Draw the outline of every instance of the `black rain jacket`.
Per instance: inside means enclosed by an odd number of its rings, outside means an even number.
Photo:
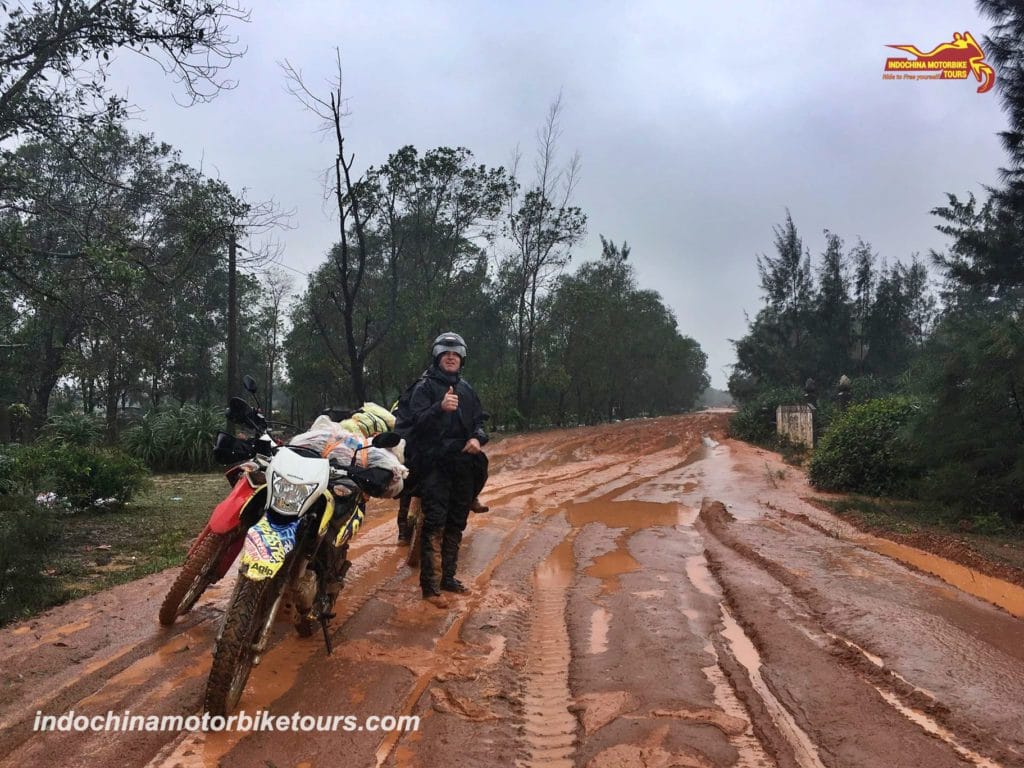
[[[469,439],[475,437],[483,447],[489,439],[484,427],[484,412],[479,398],[468,382],[458,374],[448,374],[432,364],[413,391],[409,401],[413,419],[410,440],[417,462],[436,460],[443,457],[460,453]],[[453,387],[459,398],[459,408],[449,414],[441,410],[441,402],[449,387]]]

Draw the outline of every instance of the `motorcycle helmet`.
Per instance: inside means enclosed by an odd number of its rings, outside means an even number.
[[[466,345],[464,340],[459,334],[452,332],[445,332],[440,335],[434,340],[432,348],[432,358],[437,364],[439,356],[445,352],[452,351],[458,354],[463,363],[465,362],[467,355]]]

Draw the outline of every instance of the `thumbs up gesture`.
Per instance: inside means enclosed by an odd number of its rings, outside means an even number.
[[[453,412],[457,410],[459,403],[458,395],[454,393],[454,388],[450,386],[447,392],[444,396],[441,402],[441,410],[447,412]]]

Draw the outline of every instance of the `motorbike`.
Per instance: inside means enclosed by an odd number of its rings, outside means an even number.
[[[212,666],[207,683],[204,707],[211,715],[225,715],[237,705],[252,669],[268,647],[272,629],[281,607],[289,604],[295,629],[300,636],[309,637],[320,627],[328,654],[333,651],[328,622],[334,617],[333,607],[351,563],[347,558],[348,544],[363,523],[365,497],[398,494],[392,471],[379,465],[356,466],[358,452],[395,447],[401,438],[393,432],[384,432],[373,438],[371,444],[354,451],[348,465],[301,445],[274,446],[265,470],[266,482],[262,487],[265,503],[260,519],[246,531],[237,581],[214,646]]]
[[[266,471],[273,448],[279,442],[271,435],[270,425],[257,406],[254,410],[240,397],[231,398],[225,417],[251,429],[255,437],[241,439],[225,432],[218,433],[214,445],[214,456],[219,463],[230,466],[224,474],[232,490],[214,509],[209,520],[186,554],[181,570],[162,602],[158,615],[160,625],[171,626],[178,617],[189,612],[209,586],[219,581],[230,569],[242,548],[246,531],[262,517],[266,499]],[[248,375],[242,379],[246,390],[256,400],[256,381]]]

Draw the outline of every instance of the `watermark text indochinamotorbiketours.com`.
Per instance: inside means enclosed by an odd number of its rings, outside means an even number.
[[[250,714],[243,710],[235,714],[224,716],[206,713],[189,715],[150,715],[134,714],[129,710],[96,714],[77,713],[73,710],[58,715],[36,712],[33,728],[34,732],[215,732],[228,731],[251,732],[407,732],[419,730],[420,717],[412,715],[393,716],[319,715],[305,715],[301,713],[275,714],[262,709]]]

